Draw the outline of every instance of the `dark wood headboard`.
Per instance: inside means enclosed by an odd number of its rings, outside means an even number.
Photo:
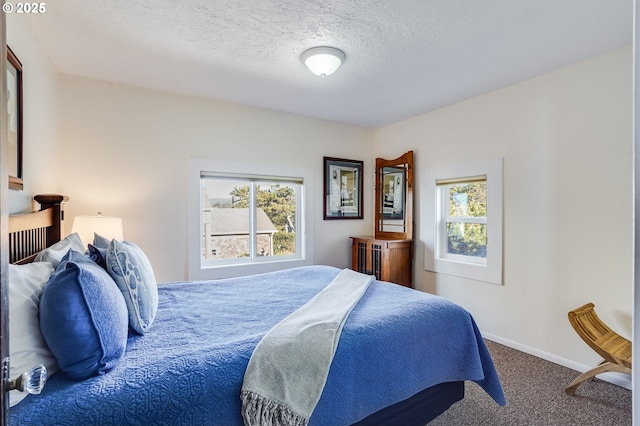
[[[33,197],[40,204],[41,210],[36,212],[9,216],[9,263],[22,264],[31,262],[40,251],[58,242],[61,238],[64,215],[63,204],[68,201],[68,197],[56,194],[41,194]]]

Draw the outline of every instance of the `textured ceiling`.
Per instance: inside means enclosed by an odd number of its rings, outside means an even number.
[[[521,81],[562,66],[632,43],[633,0],[234,0],[57,0],[47,3],[47,12],[27,18],[59,72],[167,91],[229,101],[371,128],[381,127],[483,93]],[[300,56],[308,47],[328,45],[342,49],[348,58],[336,74],[323,78],[311,74],[300,61]]]

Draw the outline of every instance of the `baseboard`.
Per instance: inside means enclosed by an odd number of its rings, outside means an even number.
[[[577,371],[582,373],[592,368],[594,366],[589,366],[566,359],[514,341],[500,337],[490,333],[481,332],[482,336],[488,340],[498,343],[554,363]],[[632,386],[631,376],[623,373],[605,373],[597,376],[598,378],[608,382],[625,388],[631,390]]]

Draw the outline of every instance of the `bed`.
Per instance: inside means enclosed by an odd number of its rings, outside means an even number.
[[[28,396],[10,409],[10,424],[15,425],[57,424],[62,425],[242,425],[240,393],[246,368],[255,348],[269,330],[329,285],[341,269],[318,265],[244,277],[203,282],[177,282],[158,285],[155,318],[147,333],[141,334],[129,328],[124,353],[102,373],[79,381],[60,371],[51,376],[41,394]],[[504,395],[489,353],[471,315],[460,307],[445,299],[389,283],[374,280],[346,319],[322,394],[309,420],[309,425],[397,425],[424,425],[464,397],[464,381],[475,381],[499,404],[504,405]],[[33,261],[33,249],[17,248],[25,241],[33,241],[16,233],[10,218],[10,241],[13,264]],[[60,239],[59,224],[46,226],[44,247],[50,246]],[[59,202],[40,203],[55,223],[61,216]],[[19,220],[23,224],[28,221],[25,216]]]

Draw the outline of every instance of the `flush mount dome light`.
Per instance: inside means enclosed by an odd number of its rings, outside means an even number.
[[[336,48],[322,46],[324,47],[315,47],[308,50],[303,53],[301,58],[303,62],[311,72],[319,76],[324,77],[330,75],[336,71],[344,61],[346,57],[343,51]]]

